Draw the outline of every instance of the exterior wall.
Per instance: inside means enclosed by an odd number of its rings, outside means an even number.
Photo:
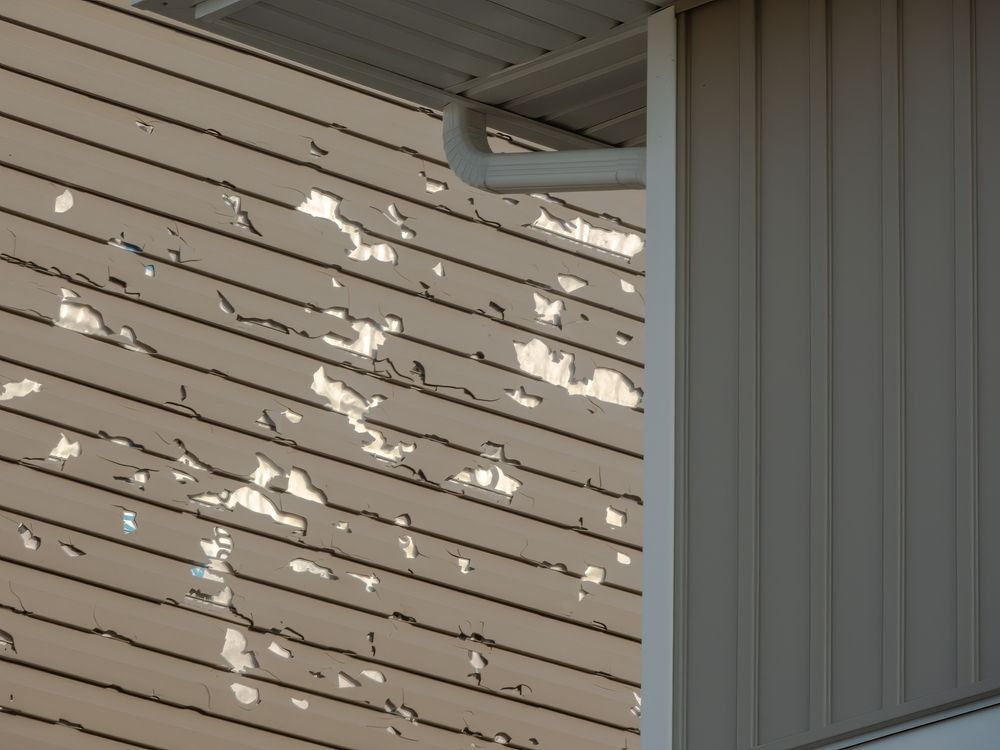
[[[679,127],[680,131],[679,216],[681,340],[678,399],[678,649],[676,737],[680,748],[806,748],[1000,692],[1000,619],[997,491],[1000,411],[997,284],[1000,176],[1000,5],[969,0],[715,0],[680,14]]]
[[[642,195],[501,198],[465,190],[442,165],[438,119],[127,10],[127,0],[6,0],[0,4],[0,614],[0,746],[51,748],[352,748],[462,748],[495,742],[521,748],[599,750],[637,746],[641,596],[643,316]]]

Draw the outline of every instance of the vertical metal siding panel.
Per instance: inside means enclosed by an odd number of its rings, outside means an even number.
[[[882,705],[882,501],[883,487],[882,288],[883,284],[881,186],[882,127],[879,71],[881,63],[880,6],[867,0],[836,0],[831,3],[831,114],[832,334],[831,338],[832,458],[832,526],[831,719],[835,722],[879,709]]]
[[[687,374],[687,484],[682,500],[687,518],[686,535],[687,560],[685,629],[687,646],[685,695],[687,748],[735,747],[736,684],[732,678],[737,656],[737,507],[738,309],[737,252],[739,207],[737,105],[739,80],[737,0],[720,0],[685,17],[688,47],[684,77],[687,88],[687,161],[695,166],[688,181],[687,240],[683,247],[689,283]]]
[[[809,4],[798,0],[763,0],[760,5],[760,89],[759,286],[757,292],[760,301],[759,356],[759,473],[759,742],[763,743],[809,729],[810,669],[810,430],[811,426],[810,257],[810,127]]]
[[[904,697],[912,700],[956,685],[955,632],[956,591],[955,494],[955,322],[953,92],[952,14],[950,4],[932,0],[905,0],[902,6],[903,219],[905,392],[905,580]]]
[[[903,391],[904,387],[902,309],[902,188],[900,176],[902,141],[900,103],[901,50],[900,45],[899,0],[882,0],[880,20],[882,52],[881,80],[882,156],[881,202],[882,207],[883,321],[883,503],[883,707],[894,706],[902,700],[903,667],[902,650],[903,568],[903,494],[905,490],[903,465],[904,429]]]
[[[735,682],[737,686],[737,746],[743,748],[757,744],[759,721],[760,533],[760,156],[760,59],[759,0],[739,0],[739,95],[738,138],[739,145],[738,308],[738,453],[738,632]]]
[[[1000,576],[1000,505],[1000,460],[1000,344],[1000,297],[997,293],[1000,277],[1000,213],[1000,112],[1000,3],[988,1],[975,3],[975,82],[976,174],[976,242],[983,250],[978,257],[976,288],[978,293],[977,370],[978,390],[978,447],[980,494],[983,499],[978,516],[979,615],[978,626],[980,639],[978,666],[982,679],[1000,680],[1000,597],[996,592]]]
[[[975,423],[977,406],[975,396],[976,325],[975,310],[977,303],[975,285],[976,250],[973,237],[974,149],[972,86],[972,19],[972,0],[953,0],[954,66],[954,193],[955,291],[956,465],[956,551],[957,555],[956,628],[956,682],[960,687],[977,681],[976,589],[977,585],[975,527],[978,499]]]
[[[809,722],[812,729],[820,729],[830,722],[831,536],[831,329],[832,325],[830,203],[830,0],[811,0],[809,7],[809,155],[810,293],[810,397],[811,401],[810,448],[811,495],[810,500],[810,603]]]

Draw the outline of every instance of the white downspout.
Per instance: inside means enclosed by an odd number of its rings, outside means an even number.
[[[444,107],[443,142],[450,168],[464,182],[474,187],[494,193],[520,193],[622,189],[641,189],[645,187],[646,167],[646,149],[641,147],[588,149],[500,154],[492,152],[487,143],[485,114],[460,103],[453,103]]]

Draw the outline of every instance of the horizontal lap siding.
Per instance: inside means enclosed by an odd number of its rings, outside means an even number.
[[[991,2],[918,0],[715,0],[682,14],[682,113],[688,158],[683,187],[686,342],[682,360],[688,385],[682,399],[687,464],[682,495],[688,589],[679,601],[684,671],[679,677],[682,748],[811,748],[998,694],[995,514],[997,382],[995,263],[997,170],[997,14]]]
[[[126,2],[13,1],[0,8],[0,228],[0,474],[3,533],[0,537],[0,675],[6,692],[0,738],[39,748],[335,747],[362,750],[415,739],[420,747],[455,748],[495,741],[523,748],[608,748],[637,744],[642,557],[643,254],[616,253],[609,243],[641,243],[641,195],[497,197],[463,187],[444,167],[436,119],[127,10]],[[341,198],[339,224],[295,210],[314,189]],[[396,262],[348,257],[361,246],[389,245]],[[224,196],[236,196],[254,229],[242,224]],[[540,350],[532,365],[519,358],[515,342]]]

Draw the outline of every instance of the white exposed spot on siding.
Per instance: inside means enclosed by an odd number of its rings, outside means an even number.
[[[314,157],[319,158],[325,156],[329,154],[328,150],[323,148],[317,144],[312,140],[310,140],[310,155]]]
[[[407,514],[402,514],[395,517],[393,521],[396,525],[407,527],[411,525],[411,517]]]
[[[475,488],[483,489],[500,494],[508,498],[512,497],[522,485],[522,482],[505,474],[500,466],[492,466],[488,467],[478,466],[476,467],[467,467],[449,478],[452,481]]]
[[[303,710],[308,709],[309,705],[309,701],[305,699],[298,699],[291,696],[290,701],[296,708]]]
[[[624,279],[620,279],[621,288],[623,292],[631,294],[636,292],[636,288],[635,285],[629,282]]]
[[[260,702],[259,692],[256,688],[238,683],[232,683],[230,687],[237,701],[244,705],[254,705]]]
[[[0,402],[25,397],[33,393],[41,391],[42,385],[35,381],[26,378],[16,382],[8,382],[4,384],[0,393]]]
[[[241,632],[232,628],[227,628],[221,654],[223,658],[229,665],[233,673],[242,673],[246,670],[255,668],[259,665],[253,652],[247,649],[247,640]]]
[[[283,476],[284,472],[282,468],[275,463],[264,454],[258,453],[254,455],[257,461],[257,467],[249,478],[252,483],[264,489],[268,489],[273,481],[277,478]]]
[[[484,655],[478,651],[470,650],[468,653],[468,659],[470,664],[475,671],[477,675],[487,666],[488,661]]]
[[[56,197],[54,204],[54,212],[58,214],[67,212],[74,206],[74,197],[71,191],[67,187],[60,195]]]
[[[60,541],[59,543],[62,550],[68,557],[75,558],[84,556],[86,553],[72,544]]]
[[[277,523],[289,526],[300,531],[304,531],[306,527],[306,520],[300,516],[280,511],[276,505],[271,499],[249,486],[242,486],[233,491],[225,490],[219,493],[207,492],[196,495],[190,496],[190,500],[211,506],[220,506],[232,511],[236,506],[241,506],[252,512],[269,516]]]
[[[442,181],[431,177],[424,171],[420,171],[418,174],[425,179],[425,192],[430,193],[437,193],[449,189],[447,182]]]
[[[546,297],[536,292],[533,292],[534,309],[537,322],[556,326],[554,327],[561,328],[561,317],[565,310],[565,303],[561,300],[554,300]]]
[[[29,550],[34,551],[38,550],[41,545],[41,539],[37,536],[35,536],[29,528],[23,524],[18,524],[17,528],[17,532],[21,539],[24,547]]]
[[[580,381],[574,380],[574,354],[550,350],[546,343],[538,339],[533,339],[528,343],[514,342],[514,347],[521,370],[554,385],[564,388],[572,395],[584,395],[603,401],[630,407],[636,407],[641,399],[641,392],[621,372],[601,367],[596,367],[592,378]]]
[[[287,487],[288,493],[307,501],[325,505],[327,501],[325,494],[314,485],[310,477],[306,471],[297,467],[292,467],[287,475],[288,482]]]
[[[628,554],[621,552],[617,552],[616,557],[618,563],[625,565],[631,564],[631,558]]]
[[[206,557],[213,561],[227,561],[235,547],[230,533],[225,529],[221,527],[214,527],[212,539],[201,539],[199,543],[202,550]]]
[[[558,274],[557,277],[558,282],[564,291],[568,293],[572,293],[587,286],[590,282],[580,277],[569,274]]]
[[[606,523],[611,526],[619,528],[624,527],[627,522],[627,514],[625,511],[619,510],[611,506],[607,506],[606,511]]]
[[[434,266],[432,267],[432,271],[436,276],[440,277],[444,277],[446,274],[443,263],[439,262]]]
[[[615,340],[617,344],[621,346],[625,346],[629,344],[633,340],[633,336],[625,333],[621,331],[617,331]]]
[[[588,565],[581,579],[583,581],[598,584],[603,584],[606,579],[606,569],[599,566]]]
[[[505,745],[510,743],[513,739],[507,734],[502,732],[498,733],[494,736],[494,743]]]
[[[594,248],[614,255],[630,259],[642,251],[644,247],[644,240],[639,234],[597,227],[580,216],[568,220],[560,218],[543,207],[539,207],[540,214],[530,225],[535,228]]]
[[[155,129],[153,125],[140,120],[135,120],[135,124],[138,129],[144,133],[148,135],[153,133]]]
[[[337,580],[337,577],[331,569],[304,558],[297,558],[290,561],[288,565],[294,572],[312,574],[326,580]]]
[[[346,533],[351,533],[351,531],[349,523],[345,521],[340,521],[335,523],[335,528],[339,531]]]
[[[375,592],[375,588],[381,581],[374,573],[366,574],[349,573],[347,575],[361,582],[364,586],[366,592],[371,593]]]
[[[67,459],[79,457],[82,453],[82,449],[79,442],[75,442],[68,439],[65,434],[60,433],[60,439],[56,446],[50,451],[49,460],[65,462]]]
[[[353,340],[332,332],[323,336],[323,342],[336,347],[372,359],[386,340],[385,332],[394,333],[400,333],[403,329],[403,321],[399,316],[391,315],[386,316],[382,324],[368,318],[356,318],[350,315],[347,309],[342,307],[332,307],[322,310],[323,313],[347,321],[356,334]],[[313,312],[310,308],[305,312]]]
[[[372,669],[366,669],[361,672],[362,676],[374,682],[383,684],[387,682],[385,675],[380,671]]]
[[[289,409],[285,409],[282,413],[286,420],[293,424],[299,424],[302,420],[302,415]]]
[[[367,434],[371,440],[362,446],[363,450],[381,460],[393,463],[399,463],[417,447],[409,442],[388,443],[383,432],[365,426],[365,418],[370,410],[385,400],[383,396],[377,395],[367,398],[341,381],[330,379],[322,366],[314,373],[311,389],[316,394],[326,398],[331,409],[346,416],[349,423],[357,433]]]
[[[278,644],[277,642],[271,641],[267,650],[281,658],[288,659],[292,657],[292,652]]]
[[[543,399],[541,397],[528,394],[521,385],[516,389],[504,389],[506,395],[520,405],[529,408],[535,408],[542,403]]]
[[[458,557],[457,559],[457,563],[460,573],[464,575],[474,571],[476,569],[472,566],[470,558]]]
[[[395,265],[398,259],[395,249],[386,243],[372,244],[365,243],[363,239],[364,226],[359,223],[352,221],[343,216],[340,209],[343,198],[313,187],[306,199],[296,209],[313,217],[324,219],[333,223],[350,239],[354,249],[348,251],[348,257],[360,261],[374,260]]]
[[[395,203],[390,203],[386,210],[381,212],[391,223],[398,227],[402,239],[407,240],[412,239],[416,236],[416,232],[406,224],[410,217],[403,215],[398,208]]]
[[[338,688],[344,689],[360,687],[361,683],[349,675],[342,671],[340,671],[337,676],[338,680]]]
[[[242,208],[242,199],[239,195],[223,194],[223,201],[230,207],[233,212],[233,217],[231,225],[249,232],[257,236],[262,236],[260,232],[256,229],[251,220],[247,211]]]
[[[419,552],[417,548],[416,544],[411,536],[407,535],[398,538],[398,541],[400,548],[403,552],[406,559],[415,559],[419,556]]]
[[[76,301],[78,295],[70,290],[63,289],[59,309],[59,317],[55,324],[65,329],[89,335],[102,336],[111,336],[111,330],[105,323],[102,315],[97,309],[89,305]]]

